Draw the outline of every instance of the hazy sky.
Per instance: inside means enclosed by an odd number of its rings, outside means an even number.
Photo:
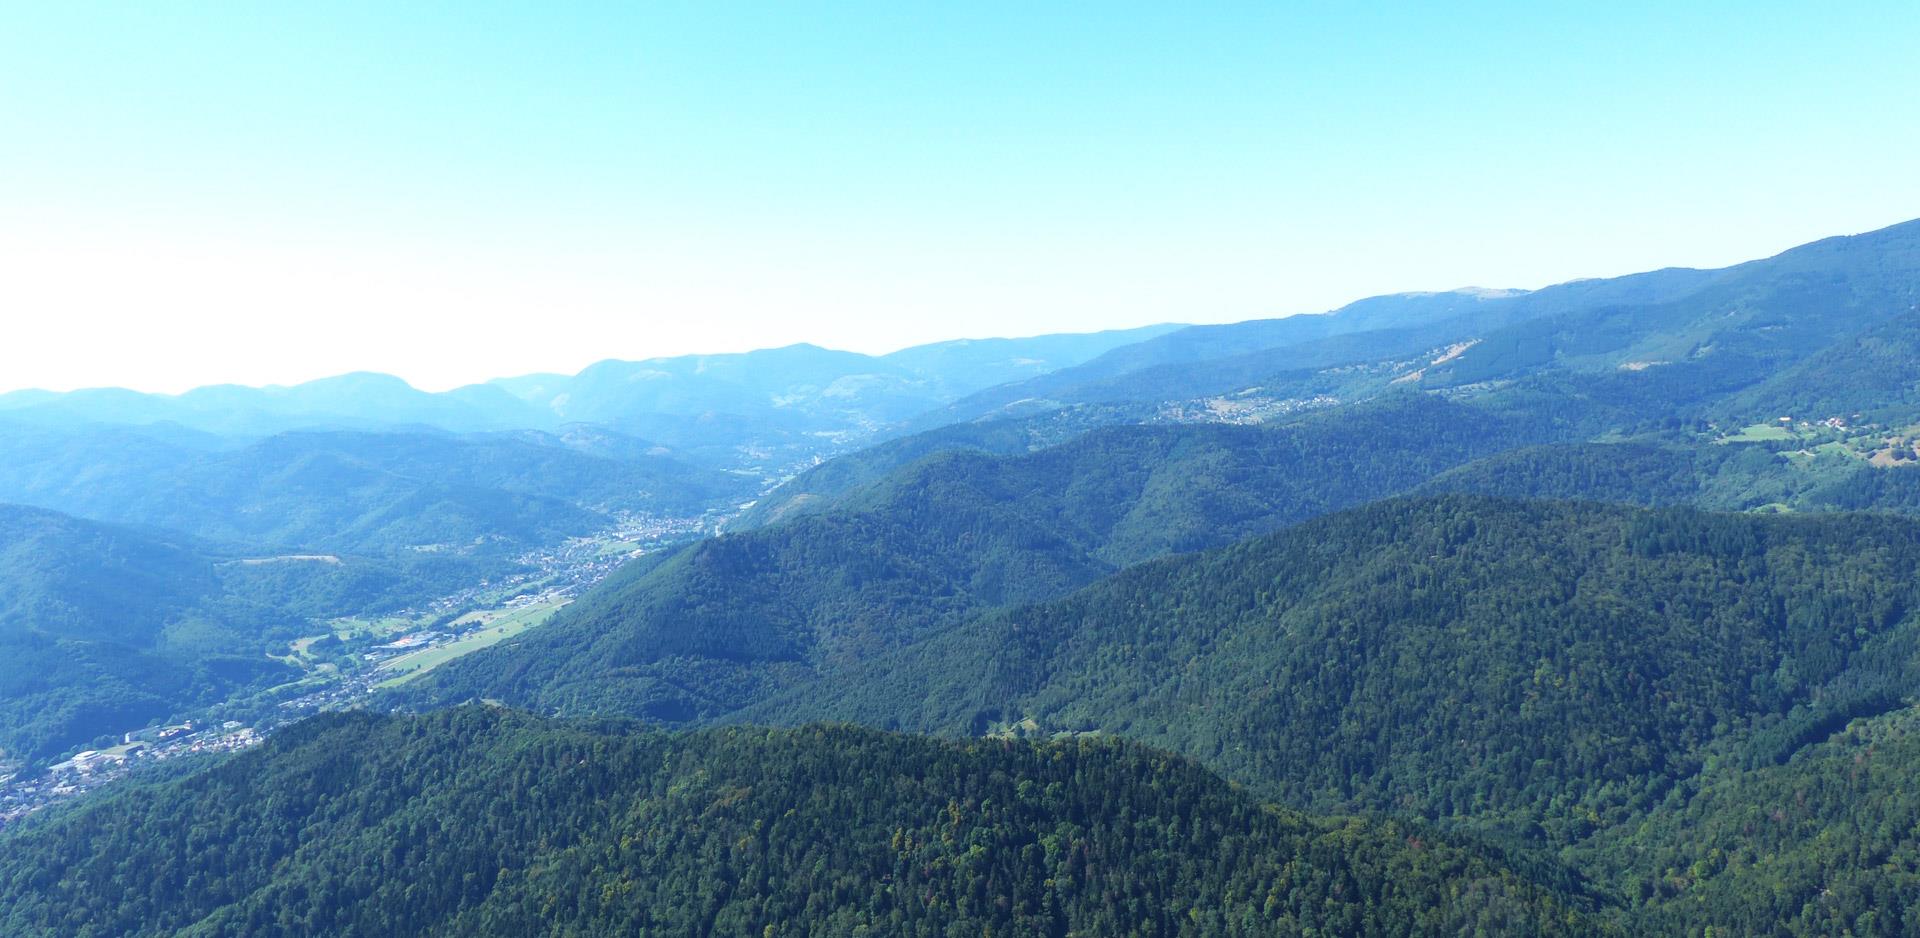
[[[0,388],[114,385],[170,391],[208,382],[286,383],[353,369],[386,370],[433,389],[504,374],[577,368],[594,361],[802,342],[875,352],[939,338],[1088,330],[1164,321],[1217,322],[1321,310],[1370,293],[1474,285],[1527,287],[1668,265],[1715,266],[1920,215],[1920,5],[1913,3],[1564,4],[668,3],[61,3],[12,3],[0,38]]]

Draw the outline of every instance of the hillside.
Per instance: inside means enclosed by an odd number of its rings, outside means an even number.
[[[291,386],[248,387],[235,385],[203,386],[178,395],[148,394],[116,388],[100,388],[61,393],[22,391],[0,394],[0,413],[11,421],[42,424],[173,425],[219,435],[255,436],[313,427],[356,427],[364,429],[413,425],[429,425],[460,432],[542,425],[540,413],[496,389],[466,389],[446,394],[425,393],[390,375],[363,373],[344,374]]]
[[[1474,289],[1368,297],[1329,312],[1230,324],[1193,326],[1115,349],[1080,365],[977,393],[938,412],[941,421],[974,419],[1026,400],[1082,402],[1139,398],[1133,387],[1158,386],[1158,393],[1171,398],[1194,397],[1256,385],[1260,377],[1308,368],[1411,354],[1473,331],[1598,305],[1656,302],[1686,293],[1712,277],[1711,272],[1674,269],[1610,279],[1578,281],[1535,291]]]
[[[874,888],[907,874],[876,845],[872,870],[839,836],[877,845],[946,843],[893,809],[944,815],[949,804],[1028,805],[1020,793],[1085,782],[1087,806],[1067,810],[1082,825],[1095,804],[1133,819],[1126,851],[1106,855],[1118,887],[1161,889],[1187,873],[1149,880],[1124,864],[1145,855],[1170,871],[1270,869],[1242,848],[1192,840],[1196,831],[1247,831],[1245,819],[1204,826],[1186,811],[1177,842],[1237,861],[1193,863],[1142,841],[1133,791],[1187,800],[1188,786],[1162,768],[1090,769],[1092,753],[1146,754],[1111,738],[1164,745],[1294,808],[1334,815],[1412,816],[1439,834],[1393,822],[1325,822],[1286,813],[1314,848],[1305,893],[1250,883],[1206,888],[1174,909],[1226,910],[1238,895],[1289,897],[1259,910],[1358,934],[1426,908],[1434,916],[1506,906],[1489,933],[1542,933],[1532,915],[1570,901],[1554,920],[1580,934],[1616,925],[1631,933],[1899,934],[1885,912],[1920,896],[1902,784],[1913,768],[1909,698],[1920,682],[1920,524],[1890,517],[1731,515],[1453,496],[1380,501],[1225,548],[1137,565],[1058,601],[975,616],[905,648],[803,684],[730,719],[803,722],[824,717],[947,735],[1056,737],[1039,747],[1002,738],[954,744],[854,730],[737,730],[665,736],[464,708],[417,718],[335,716],[281,735],[268,748],[181,783],[132,790],[36,822],[5,838],[0,880],[11,931],[88,934],[199,926],[207,934],[245,933],[264,924],[330,934],[359,921],[424,933],[507,933],[562,908],[585,928],[612,921],[683,931],[691,913],[721,929],[821,915],[821,935],[885,917],[894,934],[921,926]],[[193,889],[126,890],[123,869],[185,870],[157,858],[175,842],[195,844],[194,868],[229,871]],[[954,850],[989,844],[988,857],[1034,857],[996,819],[993,834],[956,836]],[[1262,933],[1279,925],[1240,913],[1194,921],[1195,934]],[[1349,880],[1331,895],[1311,891],[1340,864],[1377,872],[1395,893]],[[968,863],[920,856],[912,866],[963,894]],[[809,849],[827,850],[846,877],[831,884],[787,872],[816,862]],[[987,895],[1018,897],[1025,874],[999,868],[982,881]],[[773,892],[716,897],[696,884],[718,874]],[[1416,898],[1429,880],[1476,893],[1472,904]],[[1328,909],[1327,896],[1396,910],[1352,919]],[[652,802],[620,801],[628,771],[645,774]],[[1031,760],[963,768],[946,789],[948,761],[982,756]],[[1083,923],[1071,894],[1027,905]],[[898,807],[904,777],[930,788],[921,808]],[[794,749],[823,739],[847,750],[841,762]],[[262,824],[267,804],[300,805],[288,824]],[[1500,854],[1442,844],[1497,842]],[[1413,849],[1413,861],[1368,854]],[[1111,889],[1086,908],[1113,909]]]
[[[1920,420],[1920,313],[1907,312],[1833,345],[1737,396],[1722,409],[1737,415],[1789,415],[1816,420],[1834,417],[1883,421],[1902,426]]]
[[[1634,401],[1606,419],[1699,415],[1720,399],[1763,381],[1831,347],[1837,363],[1849,338],[1912,311],[1920,300],[1920,220],[1856,236],[1825,239],[1767,258],[1715,271],[1665,270],[1610,279],[1577,281],[1527,293],[1432,294],[1374,298],[1371,316],[1349,315],[1356,310],[1177,331],[1029,381],[989,389],[919,419],[920,427],[990,417],[1018,409],[1089,404],[1231,401],[1245,408],[1328,396],[1344,402],[1372,396],[1399,383],[1463,394],[1500,393],[1507,384],[1550,374],[1555,380],[1533,386],[1561,408],[1576,407],[1595,395],[1614,402]]]
[[[1143,565],[1052,603],[982,617],[925,642],[742,713],[740,720],[849,719],[882,727],[941,732],[1109,732],[1182,752],[1285,802],[1321,811],[1402,811],[1518,844],[1569,845],[1653,807],[1676,782],[1697,772],[1707,745],[1743,737],[1747,759],[1774,761],[1856,717],[1884,711],[1920,679],[1893,647],[1914,637],[1920,524],[1858,515],[1795,518],[1450,497],[1384,501],[1216,551]]]
[[[722,731],[676,736],[539,720],[487,707],[412,719],[348,715],[320,718],[282,734],[265,747],[178,781],[129,789],[0,836],[0,928],[13,935],[322,934],[944,935],[959,934],[1191,935],[1472,933],[1479,928],[1548,936],[1603,931],[1563,899],[1450,844],[1398,825],[1315,819],[1265,807],[1188,762],[1112,741],[948,743],[845,728]]]
[[[941,451],[791,521],[695,544],[671,556],[628,567],[534,634],[452,663],[406,690],[410,703],[452,703],[481,697],[570,713],[615,711],[677,721],[714,717],[820,673],[831,673],[949,626],[978,611],[1057,597],[1131,563],[1172,552],[1204,549],[1411,487],[1445,469],[1525,441],[1527,430],[1422,394],[1404,396],[1278,428],[1209,425],[1109,427],[1038,452],[998,458],[979,451]]]
[[[1481,345],[1422,376],[1425,387],[1450,386],[1510,376],[1545,367],[1606,371],[1639,364],[1645,370],[1720,358],[1741,362],[1752,369],[1751,381],[1816,352],[1857,331],[1909,311],[1916,300],[1916,273],[1920,271],[1920,222],[1911,222],[1863,235],[1828,239],[1721,271],[1696,291],[1662,302],[1640,305],[1598,306],[1519,323],[1486,334]]]
[[[1646,933],[1676,934],[1705,921],[1743,935],[1902,934],[1920,900],[1920,876],[1915,873],[1920,847],[1920,804],[1910,782],[1920,767],[1920,710],[1905,707],[1881,716],[1855,721],[1787,763],[1706,773],[1642,821],[1607,832],[1581,853],[1582,861],[1618,893],[1648,905],[1641,919]]]
[[[1896,493],[1910,487],[1904,480],[1920,478],[1920,473],[1872,467],[1856,456],[1836,453],[1805,455],[1792,442],[1721,444],[1683,435],[1681,439],[1649,439],[1609,443],[1563,443],[1517,448],[1443,472],[1413,491],[1420,494],[1457,492],[1508,497],[1583,500],[1648,506],[1687,505],[1721,511],[1784,510],[1813,511],[1881,509],[1903,511]],[[1874,486],[1880,478],[1891,483],[1890,489]]]
[[[403,564],[347,557],[324,563],[238,564],[229,549],[171,532],[89,522],[41,509],[0,504],[0,763],[45,760],[104,734],[114,734],[257,685],[287,681],[294,672],[266,656],[305,632],[309,619],[383,610],[409,603],[460,571],[430,558]]]
[[[753,352],[597,362],[575,374],[533,374],[508,377],[437,393],[422,391],[391,375],[355,372],[290,386],[207,386],[176,395],[146,394],[112,387],[60,393],[30,390],[0,394],[0,418],[10,425],[45,428],[97,425],[121,427],[172,426],[241,441],[301,430],[349,430],[380,433],[429,429],[459,433],[532,430],[564,434],[581,425],[645,438],[709,469],[752,469],[776,474],[842,448],[847,441],[995,384],[1031,378],[1177,328],[1163,325],[1080,334],[946,341],[873,356],[802,344]]]
[[[48,758],[70,745],[163,716],[180,701],[199,699],[266,676],[281,668],[259,654],[168,654],[169,628],[182,626],[220,599],[221,587],[212,559],[192,546],[146,532],[87,522],[43,510],[0,505],[0,761]]]
[[[141,437],[124,452],[107,441],[129,438],[133,430],[77,427],[24,434],[0,446],[0,498],[102,520],[165,527],[212,539],[272,547],[367,553],[392,553],[423,546],[496,554],[585,534],[609,525],[611,512],[690,515],[751,497],[753,481],[647,454],[619,460],[586,454],[555,438],[520,435],[456,435],[426,431],[383,433],[337,431],[284,433],[238,447]]]
[[[1635,442],[1551,444],[1520,448],[1481,459],[1442,473],[1415,489],[1415,494],[1466,493],[1521,498],[1599,501],[1647,506],[1697,504],[1703,493],[1703,475],[1710,473],[1703,457],[1734,455],[1732,451]]]
[[[145,645],[155,644],[159,621],[181,614],[219,589],[212,562],[198,546],[167,539],[166,534],[88,522],[50,511],[11,505],[0,506],[0,630],[30,629],[55,637]]]
[[[1058,445],[1092,429],[1137,422],[1133,411],[1092,407],[1054,409],[1031,417],[958,423],[889,440],[836,457],[800,473],[768,493],[728,526],[733,530],[743,530],[822,511],[839,502],[840,497],[883,480],[890,473],[939,452],[967,450],[996,455],[1018,455]]]
[[[1562,443],[1523,447],[1474,461],[1442,473],[1412,491],[1419,494],[1458,492],[1519,498],[1570,499],[1644,505],[1687,505],[1721,511],[1782,511],[1805,512],[1874,511],[1920,516],[1920,464],[1911,459],[1891,462],[1869,460],[1869,452],[1883,445],[1884,431],[1870,431],[1842,442],[1822,443],[1787,433],[1746,442],[1708,441],[1698,436],[1610,443]],[[1831,437],[1854,432],[1822,430],[1817,432]]]

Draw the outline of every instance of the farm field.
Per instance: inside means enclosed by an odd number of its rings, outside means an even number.
[[[1758,423],[1743,428],[1737,433],[1723,437],[1719,442],[1726,443],[1773,442],[1794,440],[1798,438],[1791,427],[1775,423]]]
[[[543,623],[571,600],[557,599],[508,610],[497,610],[471,613],[456,621],[456,625],[480,622],[482,627],[454,641],[391,659],[380,665],[379,670],[392,676],[374,686],[389,687],[402,684],[446,662],[497,643]]]

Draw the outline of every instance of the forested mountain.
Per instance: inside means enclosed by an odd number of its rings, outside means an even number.
[[[1220,325],[1193,326],[1116,349],[1086,363],[972,395],[937,413],[940,421],[973,419],[1025,400],[1088,402],[1136,399],[1142,396],[1195,397],[1248,387],[1265,377],[1298,370],[1412,354],[1499,325],[1598,305],[1657,302],[1686,293],[1711,278],[1713,272],[1671,269],[1611,279],[1577,281],[1537,291],[1470,289],[1432,293],[1391,294],[1363,299],[1327,313]]]
[[[1708,921],[1729,933],[1760,936],[1809,935],[1897,935],[1912,932],[1920,902],[1920,875],[1914,874],[1920,852],[1920,805],[1911,782],[1920,764],[1920,710],[1906,706],[1882,716],[1857,721],[1784,763],[1749,766],[1734,762],[1691,781],[1643,820],[1607,831],[1579,853],[1583,866],[1608,879],[1608,888],[1646,907],[1641,930],[1649,934],[1692,934]]]
[[[1874,511],[1920,516],[1920,458],[1887,459],[1889,449],[1872,456],[1834,442],[1815,445],[1783,432],[1778,439],[1736,443],[1649,441],[1609,443],[1565,443],[1523,447],[1478,460],[1440,474],[1414,490],[1420,493],[1461,492],[1522,498],[1571,499],[1645,505],[1690,505],[1718,510],[1796,512]],[[1870,446],[1882,445],[1877,435],[1869,434]]]
[[[0,496],[128,526],[0,508],[0,749],[31,762],[103,733],[267,681],[298,622],[422,594],[425,580],[480,573],[630,514],[715,520],[753,500],[725,535],[639,556],[547,621],[356,700],[420,711],[485,700],[571,718],[622,717],[706,729],[683,736],[483,709],[323,719],[185,782],[145,784],[0,836],[0,930],[28,933],[578,933],[1047,934],[1489,933],[1898,934],[1920,893],[1905,777],[1920,665],[1920,519],[1919,383],[1920,221],[1717,271],[1668,270],[1544,289],[1380,296],[1323,316],[1120,334],[946,343],[875,358],[811,347],[602,365],[429,396],[373,375],[295,389],[211,389],[162,401],[109,393],[7,399]],[[947,738],[908,738],[855,729],[715,729],[827,720]],[[281,548],[338,555],[338,564],[235,564]],[[640,550],[612,539],[587,545],[597,571]],[[357,422],[390,398],[421,427]],[[329,428],[237,437],[278,421],[323,421]],[[73,424],[97,403],[119,424]],[[769,493],[765,483],[838,452]]]
[[[830,461],[799,475],[761,499],[735,523],[739,529],[855,505],[876,508],[883,494],[916,484],[902,469],[939,454],[969,452],[992,455],[1036,454],[1057,448],[1059,454],[1075,453],[1099,440],[1135,436],[1219,441],[1217,448],[1233,451],[1244,440],[1248,449],[1237,458],[1256,462],[1265,457],[1258,450],[1276,437],[1257,428],[1278,430],[1295,440],[1295,455],[1281,471],[1301,478],[1295,484],[1313,485],[1317,470],[1300,468],[1325,458],[1333,473],[1345,473],[1338,459],[1377,460],[1394,480],[1385,484],[1390,488],[1430,474],[1436,465],[1451,464],[1465,448],[1490,453],[1551,435],[1551,427],[1522,415],[1499,416],[1481,408],[1450,403],[1441,398],[1403,392],[1358,404],[1258,425],[1170,422],[1141,423],[1119,410],[1097,407],[1066,408],[1024,418],[966,423],[895,439]],[[1432,457],[1422,451],[1419,441],[1434,442]],[[1402,453],[1408,457],[1402,470],[1391,466]],[[1218,480],[1200,479],[1192,483],[1199,487]],[[1380,455],[1368,453],[1371,443]],[[1042,458],[1033,465],[1050,465]]]
[[[1188,762],[1111,740],[942,742],[850,728],[714,731],[681,736],[544,721],[491,708],[464,708],[419,719],[347,715],[314,719],[229,762],[177,781],[128,789],[0,837],[0,928],[13,935],[525,935],[532,934],[906,936],[956,935],[1601,934],[1604,928],[1572,901],[1430,834],[1393,823],[1323,820],[1266,807]]]
[[[164,534],[84,521],[50,511],[0,504],[0,622],[0,629],[31,629],[51,636],[154,645],[159,622],[182,613],[218,589],[210,558],[190,545],[168,541]]]
[[[299,634],[308,617],[390,608],[415,597],[445,576],[426,560],[407,566],[348,557],[319,562],[258,565],[238,562],[228,550],[167,532],[88,522],[39,509],[0,505],[0,761],[44,759],[105,733],[116,733],[261,682],[288,679],[291,670],[266,655]]]
[[[1525,442],[1531,429],[1428,396],[1410,394],[1276,428],[1211,425],[1109,427],[1034,453],[1000,458],[976,451],[940,452],[787,522],[698,543],[668,558],[632,565],[537,632],[451,664],[405,690],[412,701],[452,702],[481,697],[561,711],[635,713],[676,721],[716,716],[816,674],[831,673],[946,627],[980,610],[1056,597],[1127,565],[1167,553],[1202,549],[1410,487],[1449,467]]]
[[[834,451],[847,441],[864,440],[888,426],[982,388],[1076,364],[1109,349],[1163,333],[1172,325],[1086,334],[936,343],[875,357],[803,344],[744,353],[596,363],[576,375],[532,375],[489,382],[555,420],[604,426],[657,441],[702,464],[730,468],[744,465],[776,471]]]
[[[1876,325],[1827,348],[1735,397],[1721,409],[1739,416],[1790,416],[1815,420],[1837,417],[1857,422],[1863,419],[1907,423],[1920,419],[1920,312],[1908,312]]]
[[[754,352],[598,363],[573,376],[539,375],[497,380],[491,383],[563,420],[620,426],[656,415],[693,415],[718,412],[749,418],[784,410],[800,421],[841,428],[851,421],[897,421],[965,393],[1078,363],[1107,350],[1151,338],[1176,327],[1158,326],[1098,333],[1013,339],[959,340],[911,348],[876,357],[803,344]]]
[[[0,412],[13,421],[54,425],[78,423],[128,425],[171,424],[222,435],[267,435],[301,427],[387,427],[428,424],[453,431],[473,431],[544,425],[550,418],[499,389],[478,386],[441,395],[420,391],[394,376],[364,372],[341,375],[290,386],[248,387],[232,385],[203,386],[178,395],[147,394],[116,388],[89,389],[63,393],[24,390],[0,395]]]
[[[1284,423],[1295,411],[1351,403],[1416,387],[1474,403],[1545,428],[1540,437],[1572,440],[1717,422],[1736,426],[1789,414],[1818,421],[1830,416],[1904,424],[1920,419],[1920,360],[1909,354],[1920,279],[1920,221],[1862,235],[1815,242],[1767,259],[1717,271],[1666,270],[1610,280],[1579,281],[1530,293],[1491,291],[1375,297],[1328,314],[1218,326],[1194,326],[1120,348],[1080,366],[981,393],[915,420],[922,431],[829,462],[797,477],[757,505],[740,523],[750,525],[818,509],[821,498],[874,482],[883,472],[942,448],[1016,452],[1053,440],[1074,428],[1129,422]],[[1721,453],[1704,453],[1705,474],[1728,470],[1736,478],[1713,487],[1712,505],[1750,508],[1742,494],[1798,483],[1750,478],[1781,475],[1768,466],[1722,465]]]
[[[594,425],[653,440],[705,465],[775,470],[901,425],[930,430],[954,422],[1076,403],[1113,404],[1235,398],[1273,403],[1329,395],[1345,402],[1378,393],[1396,379],[1432,389],[1467,388],[1562,369],[1592,375],[1619,369],[1683,372],[1716,394],[1754,384],[1822,349],[1914,309],[1920,221],[1862,235],[1819,241],[1770,258],[1715,271],[1670,269],[1607,279],[1581,280],[1533,291],[1469,290],[1370,297],[1329,313],[1215,326],[1158,327],[1087,334],[937,343],[876,357],[800,345],[736,354],[602,362],[573,375],[529,374],[437,394],[421,392],[390,376],[354,373],[291,387],[207,387],[172,397],[104,389],[59,394],[31,391],[0,395],[0,412],[12,422],[53,426],[85,422],[121,425],[172,423],[222,434],[260,436],[297,428],[387,429],[418,424],[459,431]]]
[[[1771,765],[1855,718],[1893,709],[1920,684],[1915,655],[1920,523],[1859,515],[1796,518],[1451,497],[1384,501],[1216,551],[1143,565],[1056,602],[990,615],[738,715],[743,720],[851,719],[877,726],[949,733],[1114,733],[1180,751],[1287,803],[1329,811],[1409,813],[1512,843],[1565,847],[1644,814],[1720,746],[1745,762]]]
[[[0,440],[0,496],[135,526],[87,521],[42,509],[0,505],[0,714],[0,765],[41,763],[100,737],[301,676],[279,660],[291,640],[315,634],[314,620],[408,609],[521,569],[516,559],[523,551],[609,528],[620,513],[692,516],[749,498],[758,482],[642,452],[609,458],[582,452],[582,445],[629,446],[610,433],[575,442],[531,432],[464,436],[440,433],[297,432],[240,445],[175,427],[15,427]]]
[[[952,399],[984,388],[1029,378],[1082,363],[1115,349],[1130,347],[1184,327],[1174,323],[1079,334],[1058,334],[1021,338],[959,339],[912,347],[880,356],[886,363],[926,377],[938,386],[941,398]]]
[[[921,418],[920,427],[1068,404],[1218,400],[1243,407],[1327,397],[1350,402],[1400,383],[1472,394],[1500,390],[1501,384],[1550,373],[1561,381],[1544,385],[1566,399],[1596,394],[1656,401],[1662,414],[1701,414],[1710,402],[1758,382],[1849,337],[1914,310],[1920,293],[1920,220],[1856,236],[1826,239],[1769,258],[1715,271],[1665,270],[1606,280],[1583,280],[1535,291],[1374,298],[1370,315],[1348,317],[1349,311],[1223,326],[1189,327],[1029,381],[985,391]]]
[[[1920,474],[1895,468],[1876,468],[1852,453],[1801,452],[1794,443],[1719,445],[1697,440],[1679,442],[1562,443],[1520,448],[1479,460],[1441,474],[1415,490],[1422,493],[1461,492],[1522,498],[1570,499],[1644,505],[1687,505],[1728,511],[1775,510],[1819,511],[1880,509],[1912,513],[1904,494],[1920,484]]]
[[[958,423],[889,440],[837,457],[800,473],[760,499],[729,526],[739,531],[806,514],[818,513],[847,494],[881,481],[889,474],[936,453],[962,450],[1001,455],[1023,454],[1059,445],[1091,429],[1139,422],[1137,410],[1085,406],[1052,410],[1029,417]]]
[[[1691,447],[1644,442],[1548,444],[1518,448],[1475,461],[1443,473],[1413,490],[1422,494],[1457,492],[1521,498],[1584,500],[1651,506],[1699,503],[1707,482],[1722,459],[1742,456],[1744,452],[1726,448]],[[1765,452],[1759,463],[1770,468],[1775,461]]]
[[[832,447],[818,436],[860,435],[995,384],[1032,377],[1177,328],[1168,325],[1080,334],[941,342],[874,356],[801,345],[743,353],[600,362],[573,375],[537,374],[500,379],[438,393],[421,391],[390,375],[357,372],[286,387],[209,386],[174,395],[145,394],[111,387],[70,392],[22,391],[0,394],[0,416],[20,425],[50,427],[92,424],[123,426],[169,424],[233,438],[253,438],[302,429],[384,431],[430,427],[457,433],[530,429],[560,432],[582,423],[651,439],[709,467],[732,468],[745,464],[777,467]]]
[[[1761,380],[1775,369],[1807,357],[1860,330],[1911,311],[1920,299],[1920,220],[1861,235],[1826,239],[1772,257],[1728,268],[1691,293],[1654,304],[1592,307],[1517,324],[1484,335],[1480,344],[1448,362],[1425,370],[1420,383],[1428,387],[1459,386],[1555,366],[1579,371],[1648,370],[1689,363],[1713,366],[1717,370],[1748,368],[1747,382]]]
[[[91,518],[166,527],[209,538],[279,547],[382,553],[423,545],[487,551],[521,549],[606,527],[609,512],[691,515],[751,497],[756,483],[744,477],[686,465],[667,457],[639,454],[616,460],[579,451],[560,438],[514,435],[456,435],[433,431],[397,432],[314,431],[281,434],[235,448],[192,437],[192,444],[130,430],[80,428],[20,432],[0,445],[0,497]]]

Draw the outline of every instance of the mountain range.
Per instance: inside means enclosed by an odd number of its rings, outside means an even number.
[[[22,649],[0,681],[1,747],[41,764],[112,726],[284,691],[284,644],[326,618],[403,607],[509,571],[547,589],[523,556],[573,543],[612,571],[538,626],[502,632],[322,716],[281,729],[259,750],[157,772],[0,830],[0,921],[19,934],[653,933],[658,934],[1907,934],[1920,898],[1915,722],[1920,719],[1920,221],[1717,270],[1672,269],[1545,288],[1389,295],[1285,320],[926,346],[876,358],[801,346],[738,355],[623,362],[427,395],[375,375],[282,389],[206,389],[171,398],[108,391],[0,396],[0,500],[36,506],[0,509],[0,640]],[[606,532],[638,520],[696,533],[634,549]],[[237,563],[284,554],[333,558],[308,565]],[[346,676],[367,665],[347,648],[326,663]]]
[[[0,420],[25,425],[171,425],[231,437],[260,437],[293,430],[374,430],[430,426],[454,432],[533,430],[561,432],[581,424],[651,440],[709,464],[763,464],[775,459],[797,460],[825,451],[821,437],[855,437],[982,388],[1078,363],[1113,348],[1174,330],[1165,325],[1090,334],[1051,335],[1024,339],[955,340],[872,356],[803,344],[754,352],[597,363],[574,375],[540,374],[504,378],[439,393],[420,391],[395,376],[360,372],[285,387],[208,386],[175,395],[147,394],[112,388],[59,393],[33,390],[0,394]],[[758,458],[742,456],[749,449],[763,450]]]

